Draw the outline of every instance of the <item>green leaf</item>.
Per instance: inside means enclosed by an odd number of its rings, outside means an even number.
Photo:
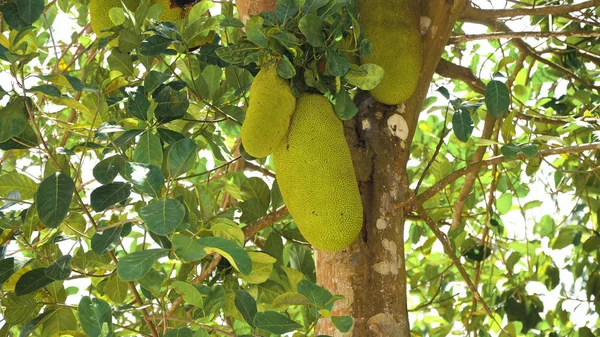
[[[490,81],[486,87],[485,98],[485,103],[488,111],[495,119],[499,119],[503,117],[508,111],[510,104],[510,95],[507,86],[502,82],[495,80]]]
[[[228,63],[235,64],[239,64],[243,63],[245,58],[250,54],[258,50],[258,48],[253,43],[245,42],[240,43],[218,48],[215,51],[216,55],[222,60]]]
[[[64,255],[55,260],[52,264],[45,269],[45,276],[53,280],[65,280],[70,276],[72,269],[71,265],[72,257],[71,255]]]
[[[512,207],[512,201],[513,197],[511,193],[505,193],[501,195],[501,197],[496,200],[496,208],[499,214],[503,215],[509,212]]]
[[[46,276],[45,273],[46,268],[38,268],[29,271],[22,275],[18,280],[15,286],[15,291],[16,295],[21,296],[29,294],[34,292],[46,286],[54,281]]]
[[[197,240],[195,240],[188,236],[183,234],[174,234],[172,238],[172,243],[175,254],[179,257],[184,261],[192,261],[199,260],[206,256],[206,252],[203,247],[203,246],[199,244]]]
[[[263,283],[268,280],[273,270],[273,266],[276,262],[275,258],[265,253],[261,252],[248,252],[249,255],[252,261],[252,270],[250,274],[242,276],[243,280],[250,284],[259,284]]]
[[[127,199],[130,195],[131,191],[131,185],[127,183],[119,182],[114,182],[109,184],[101,186],[95,189],[90,195],[90,203],[94,211],[101,212],[122,201]]]
[[[180,328],[173,329],[168,331],[164,336],[165,337],[191,337],[195,336],[193,331],[186,327],[178,327]]]
[[[171,287],[179,294],[183,297],[186,302],[199,308],[204,308],[204,302],[201,294],[196,287],[186,282],[180,281],[175,281],[171,283]]]
[[[40,17],[43,12],[45,7],[44,0],[20,0],[16,2],[17,10],[19,15],[22,20],[29,24],[33,23]]]
[[[113,274],[109,276],[106,289],[107,289],[107,295],[109,299],[116,303],[123,303],[126,301],[129,290],[129,286],[127,282],[120,280],[117,274]]]
[[[165,51],[174,41],[170,39],[159,35],[152,35],[141,42],[139,50],[139,54],[146,56],[155,56],[159,55]]]
[[[59,88],[53,85],[47,84],[36,86],[28,90],[35,92],[40,92],[49,96],[57,97],[61,97],[61,92]]]
[[[38,184],[26,175],[15,172],[11,172],[0,176],[0,197],[7,197],[11,191],[19,191],[21,200],[27,200],[32,199],[38,189]]]
[[[157,105],[154,111],[156,117],[163,118],[175,118],[183,116],[186,112],[189,106],[189,99],[184,91],[179,91],[174,89],[169,86],[164,86],[158,93],[155,98]]]
[[[214,65],[207,65],[202,72],[202,77],[207,87],[201,87],[200,90],[203,96],[208,99],[215,100],[220,97],[215,97],[216,94],[219,93],[218,89],[219,89],[223,73],[222,68]]]
[[[293,17],[298,13],[299,9],[296,1],[292,0],[277,0],[276,5],[276,9],[275,13],[278,20],[284,23],[289,18]]]
[[[472,119],[470,113],[467,109],[459,109],[453,114],[452,124],[453,130],[456,136],[459,140],[463,142],[467,142],[471,135],[474,128]]]
[[[167,160],[169,171],[172,177],[177,177],[188,172],[188,171],[192,169],[198,157],[198,144],[193,139],[185,138],[175,143],[170,147]]]
[[[15,325],[27,322],[30,319],[37,313],[37,303],[35,299],[32,295],[20,296],[13,293],[7,293],[3,299],[2,297],[2,305],[6,308],[3,312],[3,317],[5,321],[9,324]]]
[[[36,194],[36,206],[39,217],[42,223],[46,226],[51,228],[55,228],[59,226],[68,213],[75,189],[75,184],[70,177],[62,173],[57,173],[51,175],[42,181]]]
[[[144,80],[144,87],[145,91],[151,93],[167,80],[170,78],[170,75],[155,70],[151,70],[148,74]],[[145,97],[144,90],[142,90],[138,87],[136,95],[140,94]]]
[[[163,158],[162,145],[159,137],[153,134],[148,131],[141,135],[139,140],[136,145],[133,155],[134,161],[141,163],[155,165],[159,167],[162,165]]]
[[[324,46],[324,35],[322,31],[323,21],[320,17],[312,14],[309,14],[304,16],[299,20],[298,27],[305,36],[310,45],[317,48]]]
[[[348,92],[344,90],[340,90],[340,92],[336,95],[335,100],[335,112],[339,119],[343,120],[347,120],[352,118],[358,113],[358,109],[354,103]]]
[[[93,174],[95,179],[102,184],[108,184],[112,182],[121,171],[123,169],[125,162],[122,156],[116,155],[104,159],[94,166],[93,170]]]
[[[279,75],[280,76],[285,79],[289,79],[293,78],[296,74],[296,72],[295,68],[288,58],[284,55],[277,64],[277,71]]]
[[[11,258],[7,258],[0,260],[0,284],[2,284],[5,282],[14,274],[15,270],[15,261],[14,257],[9,257]]]
[[[143,120],[147,120],[148,118],[147,112],[150,106],[150,102],[147,97],[145,91],[147,89],[141,86],[137,87],[136,91],[128,91],[127,94],[128,98],[126,106],[126,112],[130,115],[136,118]],[[152,75],[155,77],[161,76],[156,74],[164,74],[153,71],[146,77],[145,81],[148,82],[148,77]],[[152,82],[149,84],[154,85],[154,83]],[[155,81],[159,81],[158,77]],[[157,87],[160,83],[156,83]]]
[[[154,165],[139,163],[126,162],[125,165],[123,177],[142,192],[151,195],[157,195],[164,183],[164,176],[160,168]]]
[[[234,303],[236,308],[240,312],[247,323],[253,328],[255,327],[254,323],[254,319],[258,311],[256,302],[254,298],[247,292],[243,290],[235,291],[235,298]]]
[[[245,275],[249,275],[252,267],[252,262],[247,252],[233,241],[217,237],[203,237],[198,240],[199,244],[205,247],[205,249],[209,254],[215,251],[222,255],[230,262],[232,266]]]
[[[185,206],[175,199],[169,198],[152,202],[141,209],[139,213],[141,218],[144,220],[149,230],[159,235],[166,235],[172,233],[182,222],[185,216]]]
[[[111,53],[107,60],[111,70],[120,72],[125,76],[129,77],[134,75],[134,67],[133,62],[131,57],[128,53],[122,52],[118,49],[112,49]]]
[[[280,295],[275,298],[272,303],[273,307],[287,307],[293,305],[312,305],[313,302],[303,295],[295,293],[289,292]]]
[[[251,41],[260,46],[265,48],[269,48],[269,46],[266,35],[264,31],[263,26],[264,21],[262,17],[258,16],[252,16],[246,23],[246,35],[249,41]]]
[[[522,145],[520,148],[521,152],[523,152],[528,158],[532,158],[536,156],[538,154],[539,150],[537,146],[532,144],[527,144],[529,145]]]
[[[354,323],[353,318],[350,316],[332,316],[331,319],[333,324],[340,332],[345,333],[350,331]]]
[[[56,336],[63,332],[75,330],[78,328],[77,320],[74,314],[72,309],[68,308],[57,308],[56,310],[52,310],[50,314],[45,318],[41,320],[42,324],[40,335],[43,336]]]
[[[326,69],[334,76],[343,76],[347,74],[349,70],[350,64],[347,58],[342,55],[331,49],[327,49],[326,56],[327,61],[326,62]]]
[[[112,326],[112,314],[110,306],[106,301],[98,298],[91,298],[88,296],[84,296],[80,301],[78,307],[78,313],[82,328],[88,336],[93,337],[108,336],[103,333],[103,325],[106,324],[108,328],[108,335],[112,334],[113,327]]]
[[[511,160],[516,158],[521,151],[521,150],[518,146],[512,145],[505,145],[500,148],[500,152],[508,159]]]
[[[307,280],[303,280],[298,283],[297,290],[298,293],[305,296],[313,303],[320,308],[324,307],[333,297],[331,293],[327,290]]]
[[[25,130],[28,124],[28,120],[27,118],[23,99],[17,99],[12,101],[5,107],[0,110],[0,143],[6,142],[12,138],[21,135]]]
[[[345,80],[349,83],[363,90],[371,90],[378,86],[381,82],[383,80],[384,74],[383,68],[375,64],[363,64],[359,66],[354,64],[350,64],[349,72],[345,74]]]
[[[169,251],[168,249],[147,249],[149,250],[140,251],[128,254],[128,255],[120,259],[117,265],[117,271],[120,279],[126,281],[134,281],[142,278],[149,272],[155,262],[160,258],[168,255]]]
[[[280,314],[276,312],[270,311],[263,312],[257,313],[254,319],[254,323],[257,328],[263,329],[275,334],[283,334],[297,330],[303,327],[299,324]]]
[[[122,231],[122,226],[115,227],[109,228],[101,232],[96,232],[93,236],[91,240],[91,247],[94,252],[99,255],[103,255],[114,249],[118,245]]]

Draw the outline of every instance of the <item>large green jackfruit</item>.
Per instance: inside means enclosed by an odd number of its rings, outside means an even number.
[[[113,25],[113,24],[109,16],[109,10],[116,7],[121,8],[122,4],[121,0],[91,0],[89,4],[90,21],[91,23],[92,29],[96,35],[100,37],[110,35],[110,33],[101,31],[110,29]],[[134,11],[139,5],[140,0],[123,0],[123,2],[128,9]]]
[[[343,125],[334,112],[333,107],[328,100],[321,95],[309,94],[299,98],[291,122],[288,134],[274,153],[274,161],[279,187],[284,200],[301,233],[316,248],[329,251],[336,251],[348,247],[358,236],[361,230],[363,221],[363,208],[349,149],[344,136]]]
[[[361,63],[374,63],[384,68],[384,77],[382,82],[374,89],[370,91],[371,95],[380,102],[391,105],[399,104],[408,100],[413,94],[416,88],[420,74],[422,61],[422,50],[420,28],[419,6],[417,0],[398,0],[394,1],[384,0],[362,0],[358,2],[359,12],[359,21],[365,37],[371,42],[373,47],[371,55],[361,58]]]
[[[241,129],[241,133],[242,143],[247,153],[257,158],[265,157],[271,154],[284,138],[288,131],[291,117],[294,112],[296,104],[296,99],[291,90],[288,82],[279,76],[275,66],[271,66],[266,68],[261,69],[253,81],[250,90],[250,102],[246,113],[246,117]]]

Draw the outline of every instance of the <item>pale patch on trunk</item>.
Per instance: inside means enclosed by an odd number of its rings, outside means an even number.
[[[404,141],[408,138],[409,130],[408,124],[404,118],[399,114],[394,114],[388,118],[387,123],[388,128],[392,135]]]
[[[370,337],[398,337],[403,336],[402,333],[401,324],[397,323],[392,315],[385,313],[380,313],[368,319],[368,325],[370,332]]]
[[[398,251],[396,243],[387,239],[383,239],[382,243],[385,253],[385,261],[374,264],[373,267],[374,271],[380,274],[385,275],[391,274],[394,275],[398,275],[401,264],[399,260]]]
[[[381,218],[376,221],[376,225],[377,229],[381,230],[385,230],[386,229],[388,224],[386,220]]]

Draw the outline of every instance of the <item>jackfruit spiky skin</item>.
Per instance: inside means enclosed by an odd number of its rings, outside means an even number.
[[[289,211],[303,236],[316,248],[328,251],[337,251],[347,247],[355,241],[361,231],[363,220],[363,208],[349,149],[344,136],[343,125],[334,112],[333,107],[327,99],[320,95],[309,94],[299,98],[291,122],[288,134],[274,153],[274,163],[280,190]]]
[[[253,81],[250,90],[250,103],[246,113],[246,117],[241,129],[241,134],[242,142],[247,153],[256,158],[261,158],[270,155],[282,141],[288,132],[291,117],[294,112],[296,105],[296,98],[292,92],[288,82],[279,76],[275,66],[270,66],[260,70]]]
[[[373,47],[371,55],[361,58],[361,63],[374,63],[384,68],[384,77],[381,83],[374,89],[370,91],[371,95],[380,102],[391,105],[399,104],[408,100],[413,94],[416,88],[420,74],[422,61],[422,52],[418,0],[397,0],[391,4],[389,0],[362,0],[358,2],[359,12],[359,21],[365,37],[371,42]]]
[[[89,4],[90,21],[91,23],[92,29],[98,37],[107,36],[111,33],[101,31],[110,29],[113,25],[113,24],[109,16],[109,9],[116,7],[121,8],[122,4],[121,0],[91,0]],[[140,0],[124,0],[123,2],[128,10],[135,10],[139,5]]]
[[[161,15],[157,21],[166,21],[171,22],[176,21],[185,17],[190,9],[198,1],[192,0],[152,0],[153,5],[156,3],[162,5],[162,11]]]

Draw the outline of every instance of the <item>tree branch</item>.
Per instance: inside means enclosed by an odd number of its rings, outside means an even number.
[[[258,220],[252,224],[247,226],[243,229],[246,240],[255,235],[258,231],[271,225],[275,222],[283,218],[289,214],[288,208],[284,206],[273,212]]]
[[[482,80],[475,76],[471,69],[453,63],[445,59],[441,59],[436,68],[436,73],[444,77],[459,80],[467,84],[474,91],[480,94],[485,94],[486,85]]]
[[[600,0],[592,0],[576,4],[551,6],[542,6],[533,8],[516,8],[497,10],[485,10],[476,8],[471,5],[467,6],[461,18],[460,19],[461,21],[475,18],[484,19],[489,19],[508,18],[524,16],[541,15],[556,15],[570,13],[597,6],[600,6]]]
[[[435,184],[417,196],[417,202],[422,203],[432,197],[444,188],[461,177],[469,173],[474,172],[482,167],[514,160],[522,160],[529,159],[524,154],[520,153],[516,158],[511,160],[503,156],[498,156],[482,161],[475,163],[453,172],[439,181]],[[541,158],[553,155],[575,153],[593,150],[600,150],[600,142],[557,148],[539,151],[535,157]],[[406,204],[413,201],[411,200],[403,202]]]
[[[460,35],[450,37],[449,44],[454,44],[473,41],[482,40],[514,39],[515,38],[543,38],[566,37],[600,37],[600,31],[559,31],[541,32],[535,31],[503,32],[482,34]]]

